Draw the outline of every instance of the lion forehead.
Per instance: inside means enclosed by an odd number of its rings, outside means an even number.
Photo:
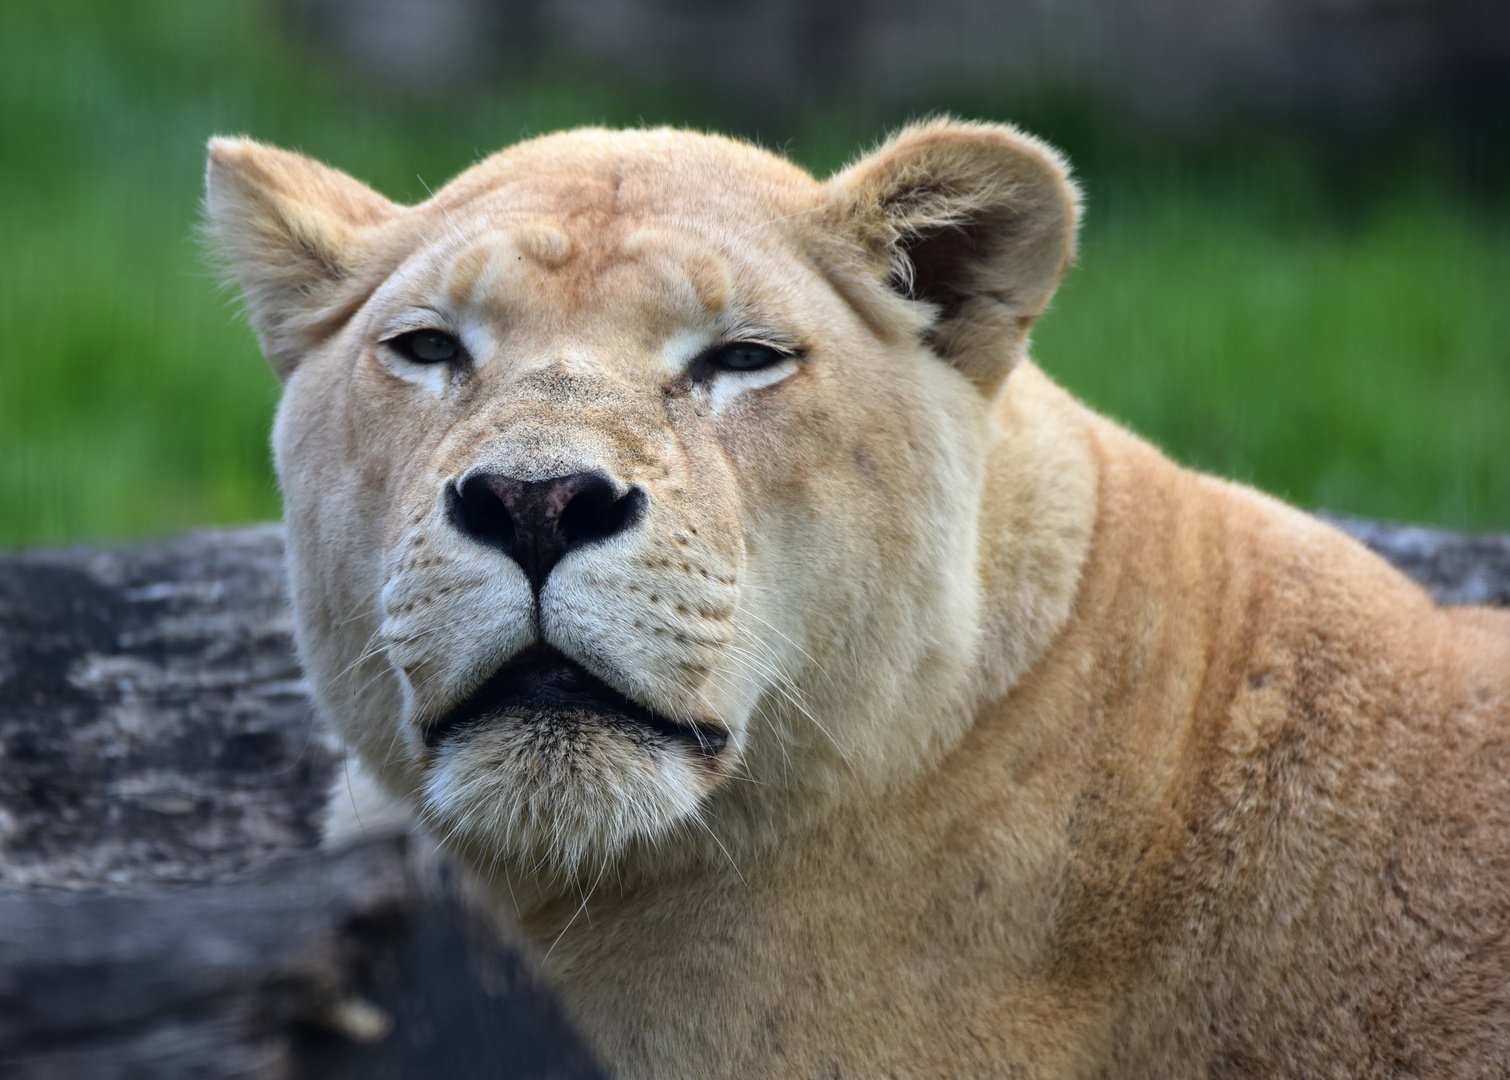
[[[485,212],[516,211],[562,218],[630,218],[701,219],[721,223],[795,208],[818,198],[822,186],[798,166],[758,148],[723,137],[665,129],[642,131],[585,129],[546,136],[502,150],[458,176],[431,201],[449,214],[474,203]]]
[[[655,349],[708,323],[742,297],[770,293],[769,280],[750,273],[751,254],[731,258],[699,231],[681,224],[635,219],[607,223],[515,213],[505,223],[453,221],[449,243],[423,245],[411,258],[424,269],[399,280],[392,303],[464,314],[518,339],[535,336],[540,348],[562,353],[586,350],[597,331],[590,321],[599,315],[610,331],[603,350],[614,353],[631,338],[639,349]],[[756,301],[763,309],[782,305],[762,295]]]

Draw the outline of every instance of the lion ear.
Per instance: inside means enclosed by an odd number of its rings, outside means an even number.
[[[309,349],[340,327],[375,285],[371,242],[381,226],[403,210],[350,176],[302,156],[242,138],[214,138],[209,141],[206,192],[207,231],[241,290],[265,355],[281,378],[286,378]]]
[[[1080,197],[1061,155],[1045,144],[1006,125],[956,122],[946,119],[910,126],[828,182],[841,225],[870,257],[871,272],[879,273],[893,291],[932,307],[926,336],[932,348],[990,395],[1023,354],[1027,333],[1073,260]]]

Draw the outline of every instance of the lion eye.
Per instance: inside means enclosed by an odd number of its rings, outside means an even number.
[[[464,355],[461,345],[453,336],[439,331],[426,329],[409,332],[392,339],[387,343],[404,358],[417,363],[428,364],[451,362],[461,359]]]
[[[757,370],[773,366],[787,359],[789,354],[771,346],[752,342],[735,342],[721,347],[708,355],[708,362],[716,369],[743,371]]]

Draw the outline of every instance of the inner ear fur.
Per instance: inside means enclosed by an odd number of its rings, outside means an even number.
[[[401,213],[401,208],[353,178],[303,156],[242,138],[214,138],[209,142],[205,205],[209,238],[224,257],[246,303],[264,353],[280,378],[286,378],[306,353],[348,319],[381,278],[373,264],[381,227]]]
[[[1073,260],[1080,197],[1062,157],[1046,144],[1007,125],[959,122],[945,119],[910,126],[828,182],[840,229],[859,242],[869,267],[894,292],[932,308],[924,336],[934,351],[959,369],[987,395],[994,393],[1024,352],[1027,334]]]

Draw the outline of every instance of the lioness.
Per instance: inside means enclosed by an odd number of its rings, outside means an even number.
[[[287,384],[274,431],[300,646],[321,708],[349,744],[355,776],[337,784],[331,835],[338,840],[408,807],[542,944],[554,984],[620,1077],[845,1077],[1506,1076],[1510,1054],[1510,613],[1436,609],[1422,591],[1340,533],[1257,492],[1187,471],[1066,395],[1025,359],[1029,331],[1073,257],[1078,195],[1055,151],[1009,127],[941,121],[911,127],[825,183],[749,144],[689,132],[581,130],[534,139],[481,161],[420,206],[402,207],[317,162],[242,139],[211,142],[207,209],[268,357]]]

